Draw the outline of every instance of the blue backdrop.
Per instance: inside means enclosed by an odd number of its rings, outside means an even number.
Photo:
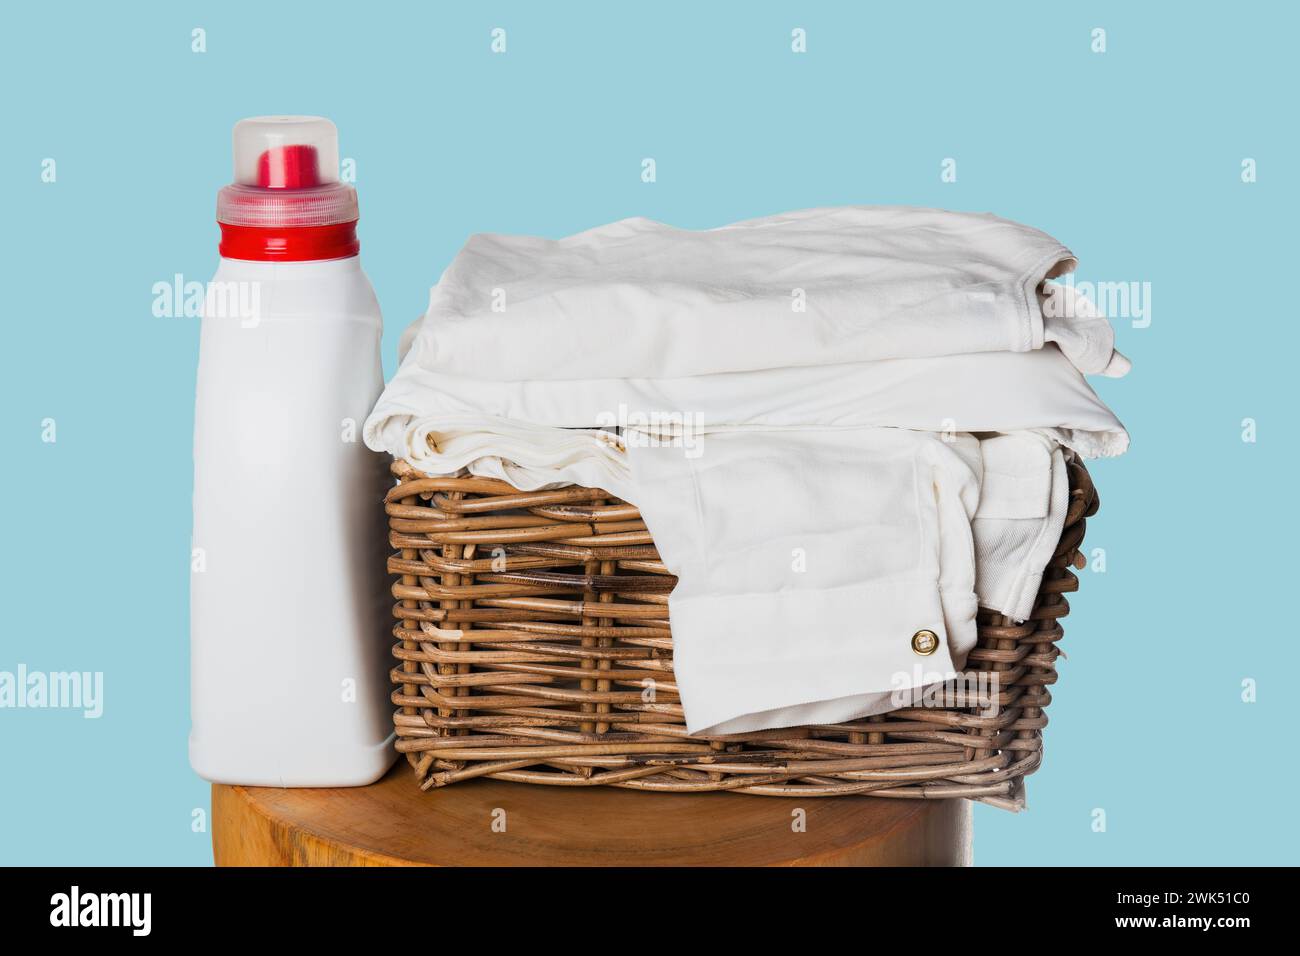
[[[0,709],[0,862],[209,864],[208,786],[188,769],[188,610],[192,405],[198,322],[155,314],[155,282],[206,281],[216,265],[215,193],[230,177],[230,126],[241,117],[269,113],[322,113],[339,125],[342,155],[356,161],[364,261],[386,314],[385,371],[394,372],[397,333],[423,310],[430,285],[472,231],[559,235],[634,214],[697,228],[804,206],[900,202],[997,213],[1049,231],[1080,255],[1080,279],[1140,284],[1147,316],[1117,321],[1120,346],[1136,364],[1128,379],[1095,383],[1135,436],[1129,455],[1094,465],[1104,507],[1089,529],[1088,549],[1105,549],[1105,570],[1086,570],[1069,619],[1044,768],[1031,779],[1027,814],[976,808],[977,863],[1281,863],[1297,856],[1291,813],[1297,748],[1285,704],[1298,646],[1287,599],[1295,516],[1283,492],[1294,454],[1296,313],[1282,290],[1294,270],[1282,213],[1297,209],[1294,39],[1300,15],[1234,5],[1030,5],[789,3],[179,4],[23,4],[6,11],[0,53],[6,100],[0,180],[4,185],[4,340],[0,670],[103,672],[102,717],[71,709]],[[656,160],[657,181],[642,182],[642,159]],[[505,29],[505,53],[491,51],[493,28]],[[806,53],[792,50],[794,30],[806,30]],[[956,182],[943,182],[944,160],[955,160]]]

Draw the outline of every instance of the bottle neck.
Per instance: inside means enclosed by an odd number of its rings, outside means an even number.
[[[358,256],[359,242],[356,233],[357,220],[347,222],[308,226],[248,226],[219,222],[221,237],[219,252],[222,258],[251,261],[275,261],[282,262],[331,260]]]

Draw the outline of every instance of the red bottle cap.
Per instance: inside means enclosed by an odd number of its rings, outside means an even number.
[[[222,233],[220,252],[223,257],[261,261],[298,261],[343,258],[356,255],[360,249],[356,236],[358,208],[355,190],[338,179],[337,130],[330,121],[319,117],[273,116],[241,120],[234,128],[234,183],[219,191],[217,217]]]

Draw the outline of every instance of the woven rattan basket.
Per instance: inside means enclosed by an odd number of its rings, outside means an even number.
[[[425,790],[483,776],[527,783],[573,786],[609,785],[660,791],[736,790],[760,795],[823,796],[858,794],[900,798],[972,798],[1013,810],[1024,806],[1023,777],[1039,767],[1064,617],[1070,608],[1063,594],[1076,590],[1085,522],[1099,507],[1095,489],[1082,464],[1070,464],[1070,506],[1061,541],[1046,571],[1031,619],[1020,624],[988,611],[979,614],[979,643],[968,659],[968,678],[933,706],[913,707],[858,721],[712,737],[688,737],[674,679],[667,597],[677,580],[665,570],[636,508],[594,488],[522,492],[498,480],[472,478],[428,478],[400,460],[392,466],[398,483],[387,494],[396,616],[393,678],[398,744]]]

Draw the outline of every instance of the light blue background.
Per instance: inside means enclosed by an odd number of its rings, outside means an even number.
[[[1093,468],[1104,501],[1086,544],[1107,549],[1107,573],[1086,573],[1073,603],[1043,769],[1030,780],[1028,814],[976,808],[976,861],[983,864],[1294,863],[1294,681],[1297,665],[1293,572],[1297,314],[1291,296],[1296,200],[1296,15],[1234,5],[1109,4],[1082,12],[1061,5],[680,3],[622,4],[26,4],[9,7],[0,37],[4,291],[0,581],[0,669],[103,670],[106,714],[96,722],[69,711],[0,710],[0,862],[208,864],[209,835],[191,832],[191,809],[208,806],[208,787],[187,767],[190,456],[197,322],[151,315],[154,282],[209,279],[216,263],[215,191],[230,179],[230,126],[242,116],[288,112],[331,116],[358,171],[363,259],[387,316],[386,372],[394,372],[397,333],[423,310],[429,286],[472,231],[562,234],[634,214],[693,228],[824,203],[906,203],[991,211],[1050,231],[1080,255],[1080,278],[1153,283],[1151,327],[1119,323],[1120,346],[1136,364],[1129,379],[1095,383],[1135,435],[1131,453]],[[508,54],[490,53],[489,30],[508,30]],[[958,159],[958,183],[940,183],[942,158]],[[808,53],[790,52],[791,28],[808,30]],[[1107,29],[1108,53],[1090,52],[1091,28]],[[657,159],[658,182],[640,182],[641,158]],[[191,53],[191,28],[207,29],[207,53]],[[1258,183],[1241,182],[1242,158],[1258,160]],[[1258,443],[1240,440],[1244,417],[1258,419]],[[40,441],[42,419],[57,419],[57,444]],[[1242,679],[1258,681],[1258,703],[1241,702]],[[57,159],[57,184],[39,180],[45,157]],[[1092,832],[1093,808],[1107,812],[1107,832]]]

